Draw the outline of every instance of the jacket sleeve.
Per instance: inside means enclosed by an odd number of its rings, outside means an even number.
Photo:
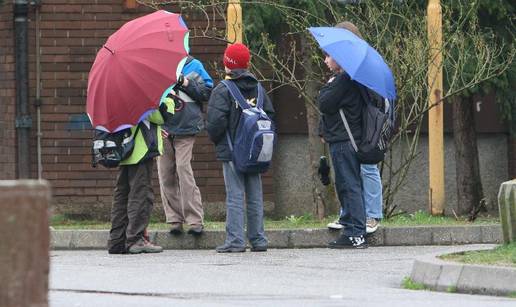
[[[333,114],[338,113],[339,109],[343,107],[342,102],[344,97],[348,91],[350,87],[351,81],[350,77],[345,73],[337,74],[334,79],[330,82],[324,85],[321,89],[318,97],[319,107],[320,111],[325,114]]]
[[[155,124],[160,125],[164,124],[164,120],[162,115],[159,109],[151,113],[147,118],[150,122]]]
[[[208,103],[207,118],[207,124],[206,129],[208,133],[209,138],[213,143],[218,144],[225,135],[228,127],[230,112],[231,103],[228,95],[227,91],[224,91],[224,85],[220,84],[213,90]]]
[[[205,102],[209,99],[213,85],[213,80],[207,72],[201,62],[197,60],[193,60],[189,65],[189,72],[186,72],[185,77],[189,81],[187,87],[181,87],[182,90],[195,101],[200,102]]]

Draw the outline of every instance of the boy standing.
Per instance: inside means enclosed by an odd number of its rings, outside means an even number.
[[[142,253],[158,253],[163,251],[162,247],[153,244],[145,238],[144,234],[152,211],[154,195],[152,185],[153,158],[160,155],[163,149],[163,143],[160,126],[163,122],[163,118],[159,110],[156,110],[136,126],[131,128],[134,139],[134,148],[130,156],[120,163],[114,194],[114,198],[111,213],[111,228],[108,243],[108,250],[109,254]]]
[[[242,110],[230,93],[227,87],[220,82],[213,91],[208,104],[208,110],[207,131],[211,140],[215,143],[217,159],[223,162],[223,170],[226,192],[226,239],[224,244],[215,248],[218,253],[239,252],[245,252],[246,244],[244,233],[244,199],[247,205],[247,237],[251,245],[251,251],[266,251],[268,242],[264,232],[263,215],[263,200],[262,185],[260,173],[243,173],[236,169],[235,165],[232,161],[232,155],[229,142],[235,139],[235,135]],[[234,82],[250,106],[255,106],[257,102],[259,83],[256,78],[249,70],[250,52],[244,44],[237,43],[229,46],[225,51],[223,61],[228,82]],[[274,114],[274,109],[268,96],[264,93],[263,109],[271,119]]]
[[[189,56],[182,71],[183,76],[182,80],[175,89],[175,96],[182,101],[181,109],[172,116],[165,118],[164,135],[168,140],[164,145],[164,154],[157,159],[159,177],[162,201],[166,217],[166,222],[171,224],[170,234],[179,234],[183,233],[183,222],[189,225],[188,234],[199,235],[203,233],[203,209],[200,191],[196,184],[191,164],[192,152],[195,141],[195,136],[204,129],[204,120],[202,114],[202,103],[208,101],[213,85],[213,81],[199,60]]]

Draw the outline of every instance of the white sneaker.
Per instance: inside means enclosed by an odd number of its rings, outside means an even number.
[[[339,220],[337,220],[335,221],[327,224],[327,226],[328,228],[334,230],[339,230],[343,228],[343,225],[339,223]]]
[[[378,228],[380,224],[378,220],[374,218],[367,218],[366,223],[366,233],[374,233]]]

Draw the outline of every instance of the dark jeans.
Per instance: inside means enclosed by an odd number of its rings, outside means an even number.
[[[154,195],[152,185],[153,158],[134,165],[126,165],[120,166],[114,193],[114,199],[111,212],[111,224],[110,237],[108,243],[108,249],[112,252],[122,252],[143,237],[143,233],[149,222],[150,215],[152,210]]]
[[[358,236],[366,234],[366,220],[365,209],[362,197],[361,166],[359,161],[350,141],[338,142],[330,144],[331,155],[335,172],[335,183],[338,196],[341,205],[342,211],[340,218],[340,223],[345,226],[343,234],[347,236]]]

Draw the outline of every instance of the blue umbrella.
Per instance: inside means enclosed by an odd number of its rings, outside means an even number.
[[[396,93],[395,84],[392,72],[379,53],[365,41],[346,29],[329,27],[311,27],[309,30],[323,50],[335,60],[350,76],[354,80],[369,88],[385,98],[393,100],[396,98]]]

